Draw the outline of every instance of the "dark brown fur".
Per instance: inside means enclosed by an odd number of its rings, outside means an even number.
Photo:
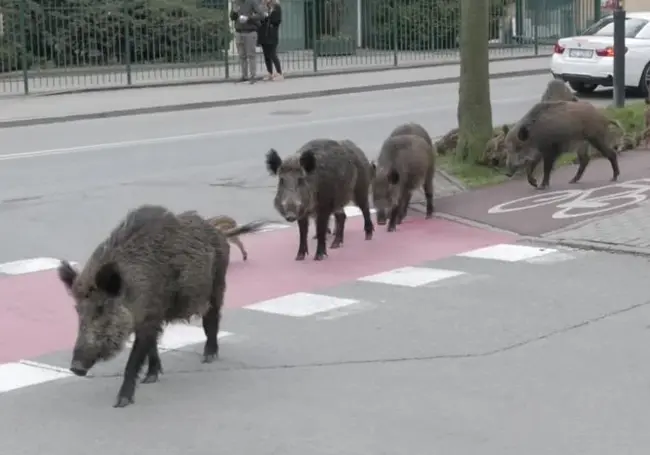
[[[612,123],[622,129],[619,122],[611,120],[590,103],[579,101],[551,101],[537,103],[518,123],[508,134],[505,141],[507,149],[507,165],[511,175],[524,164],[528,164],[528,182],[539,189],[548,188],[553,164],[562,152],[566,151],[570,143],[578,141],[586,141],[610,161],[613,173],[611,181],[616,181],[620,173],[616,152],[610,147],[609,127]],[[579,155],[580,163],[577,171],[570,183],[579,182],[589,162],[589,155]],[[538,186],[532,172],[543,159],[544,173],[542,183]],[[529,149],[539,150],[530,160]]]
[[[412,135],[390,136],[383,144],[376,162],[373,183],[373,202],[378,214],[378,224],[380,220],[385,222],[380,214],[390,213],[387,230],[390,232],[395,230],[397,224],[401,223],[406,214],[413,191],[422,184],[426,199],[426,218],[432,218],[434,209],[433,202],[433,178],[435,171],[435,157],[432,147],[423,137]]]
[[[456,149],[458,141],[458,136],[459,128],[454,128],[447,133],[436,141],[434,145],[437,151],[441,155],[446,155],[448,151],[453,151]]]
[[[125,369],[123,382],[114,407],[123,407],[133,402],[138,374],[147,358],[148,368],[143,383],[155,382],[162,371],[157,342],[165,323],[188,320],[193,316],[202,316],[206,337],[203,362],[212,362],[218,355],[217,337],[229,258],[228,237],[258,230],[264,223],[252,223],[221,233],[193,211],[176,215],[162,206],[144,205],[129,212],[104,241],[99,244],[82,270],[78,273],[67,261],[62,261],[58,269],[59,278],[74,300],[79,319],[79,328],[70,369],[77,375],[83,376],[99,361],[109,360],[123,350],[130,334],[136,335]]]
[[[345,219],[344,207],[352,200],[361,209],[364,219],[364,228],[366,241],[372,239],[374,228],[370,215],[368,198],[369,182],[368,161],[358,147],[351,147],[351,142],[326,139],[315,139],[306,143],[294,154],[282,159],[276,150],[272,149],[266,154],[266,167],[271,174],[279,177],[274,204],[277,211],[289,222],[298,221],[300,239],[296,260],[303,260],[308,253],[307,237],[310,217],[315,217],[316,223],[317,246],[314,260],[322,260],[327,255],[326,246],[326,234],[329,218],[333,214],[335,218],[334,238],[330,248],[339,248],[343,243]]]

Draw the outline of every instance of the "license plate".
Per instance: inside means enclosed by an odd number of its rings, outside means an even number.
[[[569,57],[580,58],[592,58],[593,54],[593,50],[585,49],[570,49],[569,52]]]

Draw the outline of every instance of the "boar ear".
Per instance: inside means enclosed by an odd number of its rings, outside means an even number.
[[[398,183],[399,181],[399,174],[395,169],[391,169],[388,174],[388,179],[389,183],[394,185]]]
[[[524,125],[522,125],[521,127],[520,125],[518,132],[517,131],[517,136],[520,141],[527,141],[530,135],[528,127]]]
[[[114,297],[120,292],[122,285],[122,279],[116,263],[112,262],[108,262],[100,267],[95,276],[95,281],[97,288]]]
[[[376,175],[376,163],[373,161],[371,161],[370,174],[371,179],[374,179]]]
[[[270,174],[276,175],[282,163],[282,160],[278,153],[275,149],[271,149],[267,152],[265,161],[266,163],[266,167]]]
[[[76,270],[71,266],[69,262],[63,260],[58,267],[57,270],[59,278],[63,283],[67,289],[71,289],[72,286],[78,274]]]
[[[316,156],[312,150],[306,150],[301,154],[300,159],[300,164],[307,174],[311,173],[315,170],[316,166]]]

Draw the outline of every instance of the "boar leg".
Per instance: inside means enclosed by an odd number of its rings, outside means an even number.
[[[434,208],[433,199],[433,192],[434,188],[433,181],[433,172],[427,174],[424,182],[423,189],[425,195],[426,203],[426,213],[425,218],[429,219],[433,217]]]
[[[377,223],[379,225],[385,225],[386,223],[386,214],[384,210],[377,209],[376,213]]]
[[[324,259],[327,255],[326,239],[327,233],[328,222],[330,217],[330,213],[318,212],[316,216],[316,225],[317,245],[316,252],[313,259],[319,261]]]
[[[328,220],[327,234],[331,234],[332,232],[329,226],[329,222]],[[313,239],[317,239],[317,235],[315,234],[313,237]]]
[[[158,381],[159,374],[163,373],[162,365],[161,360],[159,354],[157,342],[151,349],[148,355],[148,368],[146,374],[144,378],[141,382],[144,384],[154,383]]]
[[[152,345],[156,344],[156,336],[141,333],[136,335],[125,369],[123,382],[120,388],[114,407],[121,408],[126,406],[134,402],[134,396],[138,375],[144,363],[152,348]]]
[[[611,165],[613,173],[611,180],[613,182],[617,181],[620,174],[620,171],[618,163],[617,155],[614,151],[605,141],[599,140],[590,141],[591,145],[599,151],[602,155],[608,159]]]
[[[365,198],[363,195],[355,198],[355,203],[361,211],[364,219],[364,224],[365,240],[371,240],[373,236],[374,227],[370,213],[368,198],[367,194],[365,194]],[[377,216],[379,220],[379,212],[377,212]]]
[[[334,239],[330,247],[331,249],[335,249],[340,247],[343,243],[344,233],[344,228],[345,222],[347,217],[344,211],[334,213],[335,222]]]
[[[225,283],[217,283],[214,288],[210,300],[210,305],[208,310],[201,320],[206,338],[203,355],[202,363],[210,363],[217,359],[219,354],[218,335],[221,317],[220,310],[223,304],[223,299],[225,291]]]
[[[569,182],[571,184],[577,183],[582,177],[590,160],[588,146],[588,142],[584,142],[579,145],[577,150],[578,168],[575,175]]]
[[[537,188],[537,181],[533,174],[536,168],[542,159],[542,154],[538,151],[535,155],[529,162],[527,168],[527,180],[530,185]]]
[[[238,236],[228,239],[237,246],[240,251],[242,255],[243,260],[246,261],[247,259],[247,252],[239,236]]]
[[[308,254],[308,246],[307,241],[309,225],[309,217],[304,217],[298,220],[299,234],[299,248],[295,260],[304,260],[306,255]]]
[[[397,222],[398,225],[402,223],[403,219],[406,217],[412,196],[412,192],[409,192],[406,198],[403,202],[403,205],[401,205],[400,212],[398,217]]]
[[[396,230],[396,226],[398,219],[400,215],[403,210],[403,208],[410,198],[410,191],[405,188],[402,188],[399,200],[396,206],[393,207],[391,211],[387,231],[392,232]]]
[[[555,143],[543,148],[541,148],[540,151],[543,157],[543,176],[542,183],[536,188],[540,190],[546,189],[550,183],[550,176],[552,172],[555,161],[561,152],[561,148],[559,144]]]

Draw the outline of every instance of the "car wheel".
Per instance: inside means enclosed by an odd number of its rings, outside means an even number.
[[[638,87],[637,89],[638,95],[647,98],[649,94],[649,90],[648,86],[650,83],[650,62],[647,63],[642,72]]]
[[[569,82],[569,87],[570,85],[571,89],[580,94],[590,94],[594,92],[598,85],[594,84],[589,84],[581,82]]]

